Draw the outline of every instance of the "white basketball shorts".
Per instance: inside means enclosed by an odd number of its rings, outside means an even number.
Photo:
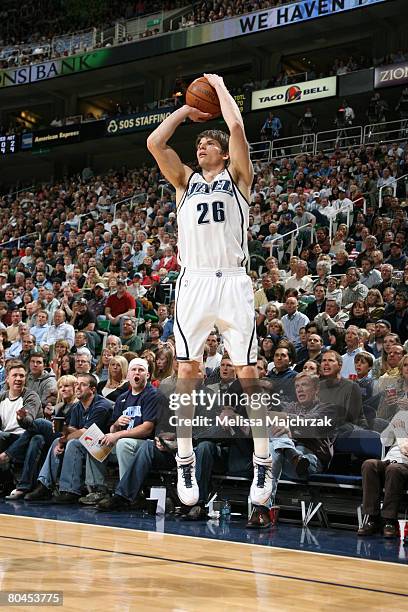
[[[203,351],[208,335],[216,326],[223,337],[225,347],[234,365],[254,365],[257,359],[257,344],[253,289],[251,280],[243,267],[232,269],[208,270],[197,270],[183,269],[177,281],[175,309],[174,332],[176,344],[177,359],[181,361],[202,361]]]

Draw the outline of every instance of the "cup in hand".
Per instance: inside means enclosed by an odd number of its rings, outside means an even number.
[[[57,433],[63,433],[63,431],[65,423],[65,417],[63,416],[53,416],[52,420],[53,422],[54,427],[54,431]]]

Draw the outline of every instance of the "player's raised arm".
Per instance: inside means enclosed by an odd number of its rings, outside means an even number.
[[[175,111],[164,120],[150,135],[147,140],[147,148],[156,160],[162,173],[171,184],[177,189],[184,189],[192,171],[188,166],[184,165],[178,155],[167,143],[179,125],[183,123],[187,117],[194,121],[205,121],[211,116],[187,105],[185,105]]]
[[[242,116],[234,99],[229,92],[223,80],[223,78],[215,74],[203,74],[216,91],[220,102],[221,111],[230,133],[229,153],[230,157],[230,170],[234,178],[239,179],[250,189],[253,179],[253,167],[250,159],[249,146],[246,137]]]

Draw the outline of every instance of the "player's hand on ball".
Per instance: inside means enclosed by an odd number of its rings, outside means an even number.
[[[190,106],[189,107],[188,118],[193,121],[196,122],[204,122],[210,119],[213,116],[209,113],[205,113],[194,107]]]
[[[224,81],[222,77],[216,74],[210,74],[204,73],[203,77],[204,76],[212,87],[216,88],[219,85],[224,85]]]

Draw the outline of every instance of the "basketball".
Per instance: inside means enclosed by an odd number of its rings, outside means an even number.
[[[190,106],[194,107],[203,112],[208,113],[215,117],[221,114],[221,111],[218,97],[216,91],[209,83],[205,77],[201,77],[196,79],[191,83],[186,92],[186,103]]]

